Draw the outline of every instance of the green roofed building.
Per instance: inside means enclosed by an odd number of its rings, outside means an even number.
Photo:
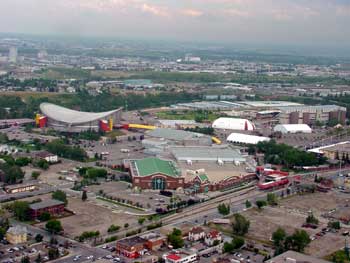
[[[133,185],[141,188],[142,189],[148,189],[159,190],[170,189],[175,190],[180,187],[184,187],[184,179],[180,171],[175,162],[168,160],[164,160],[157,158],[144,158],[146,159],[134,160],[130,160],[130,174],[132,178]]]

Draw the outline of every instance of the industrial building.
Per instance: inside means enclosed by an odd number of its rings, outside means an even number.
[[[233,149],[229,147],[216,146],[208,147],[194,146],[196,147],[170,147],[170,151],[178,162],[217,162],[228,163],[226,162],[233,163],[245,163],[245,158],[243,157],[238,149]]]
[[[242,101],[238,103],[244,107],[251,108],[270,109],[275,109],[279,107],[286,107],[301,106],[303,105],[298,103],[286,101]]]
[[[258,144],[259,142],[270,141],[270,138],[266,137],[251,135],[239,133],[231,133],[227,138],[227,142],[231,143],[240,144]]]
[[[268,263],[296,263],[300,262],[309,263],[330,263],[330,261],[322,260],[324,259],[317,258],[307,255],[293,251],[289,250],[273,258],[266,261]]]
[[[39,114],[36,118],[36,122],[39,127],[49,127],[54,129],[58,131],[64,132],[79,133],[79,132],[92,130],[93,131],[108,131],[112,130],[114,123],[119,122],[121,113],[121,108],[114,110],[106,112],[96,113],[89,112],[85,112],[73,110],[53,104],[49,103],[40,103],[40,109],[43,115],[41,117]]]
[[[344,124],[346,119],[346,108],[335,105],[320,105],[316,106],[297,106],[279,107],[280,112],[278,116],[280,124],[306,124],[311,125],[317,122],[323,123],[325,124],[332,120],[336,120],[339,124]]]
[[[124,166],[129,169],[129,172],[131,176],[133,185],[134,187],[138,187],[142,189],[148,189],[159,190],[170,189],[175,190],[180,187],[183,187],[184,183],[184,178],[183,178],[180,170],[174,162],[169,160],[164,160],[156,158],[144,158],[146,159],[134,160],[128,160],[124,161]]]
[[[180,103],[175,105],[171,105],[172,108],[179,108],[197,110],[211,110],[215,111],[216,110],[222,110],[226,111],[235,109],[240,108],[243,106],[237,103],[225,101],[211,101],[213,102],[205,101],[201,101],[203,102],[184,103]]]
[[[158,120],[159,123],[161,128],[181,129],[188,128],[194,128],[200,124],[193,120]]]
[[[331,145],[321,147],[313,149],[307,150],[310,152],[321,154],[329,159],[334,160],[350,160],[350,141],[347,141],[343,142]]]
[[[29,209],[30,207],[30,214],[32,219],[37,219],[42,213],[46,212],[50,214],[51,216],[55,216],[59,215],[63,213],[65,209],[65,203],[54,199],[50,199],[52,200],[47,200],[36,203],[30,204]]]
[[[295,133],[312,133],[312,129],[306,124],[279,124],[274,127],[274,132],[281,132],[282,134]]]
[[[147,132],[146,135],[150,137],[161,138],[165,140],[169,141],[170,144],[191,145],[203,145],[201,146],[207,145],[207,146],[212,144],[212,139],[210,136],[198,133],[180,130],[168,129],[162,128],[158,128]]]
[[[232,118],[226,118],[222,117],[217,119],[213,122],[212,127],[216,129],[233,130],[240,130],[251,131],[255,130],[255,126],[253,123],[246,119]]]

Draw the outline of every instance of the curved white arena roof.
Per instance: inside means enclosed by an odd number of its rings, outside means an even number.
[[[250,131],[255,130],[255,125],[250,121],[246,119],[230,118],[229,118],[222,117],[217,119],[213,122],[212,127],[218,129],[238,130],[248,130]]]
[[[306,124],[279,124],[275,126],[274,129],[275,133],[277,131],[284,133],[312,133],[312,129]]]
[[[106,112],[97,113],[87,112],[78,111],[69,109],[64,107],[49,103],[41,103],[40,105],[40,109],[43,114],[49,118],[62,122],[72,124],[77,124],[95,121],[101,119],[105,118],[114,113],[120,110],[120,108],[118,109]]]
[[[230,142],[234,143],[251,144],[256,144],[260,142],[269,141],[270,141],[270,138],[266,137],[257,136],[238,133],[232,133],[227,137],[227,141]]]

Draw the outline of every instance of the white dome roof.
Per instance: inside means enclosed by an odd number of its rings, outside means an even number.
[[[255,125],[250,121],[246,119],[230,118],[229,118],[222,117],[217,119],[213,122],[212,127],[218,129],[238,130],[248,130],[250,131],[255,130]]]

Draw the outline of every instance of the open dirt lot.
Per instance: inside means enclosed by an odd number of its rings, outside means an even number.
[[[303,229],[309,233],[310,237],[316,236],[316,239],[312,241],[305,251],[305,253],[318,257],[323,257],[343,248],[345,239],[341,234],[346,228],[342,229],[337,233],[328,232],[324,235],[319,237],[315,235],[321,232],[323,228],[327,227],[328,220],[320,215],[326,214],[331,210],[338,208],[346,202],[349,196],[345,194],[339,193],[333,191],[328,193],[319,193],[295,196],[282,200],[277,207],[265,207],[260,212],[257,208],[250,209],[242,213],[246,218],[250,220],[250,228],[246,238],[265,243],[269,242],[272,234],[278,227],[282,227],[288,234],[292,234],[297,229]],[[306,228],[302,228],[302,225],[305,221],[309,211],[312,211],[315,216],[319,219],[319,225],[317,229]],[[232,230],[229,225],[226,230]]]
[[[340,206],[343,207],[345,203],[349,204],[350,195],[333,191],[326,193],[317,192],[313,194],[301,195],[294,196],[290,198],[285,199],[280,202],[280,206],[289,209],[293,209],[297,211],[306,215],[309,211],[313,212],[315,216],[319,217],[322,214],[328,213],[331,210],[339,208]]]
[[[124,212],[113,212],[109,209],[94,204],[88,201],[84,202],[80,199],[72,198],[68,198],[68,209],[75,212],[75,215],[67,217],[60,219],[62,223],[65,232],[69,237],[73,238],[79,235],[85,231],[94,231],[99,230],[102,235],[106,235],[108,227],[112,224],[121,226],[122,228],[126,221],[130,225],[137,222],[137,217],[132,215],[125,214]]]

